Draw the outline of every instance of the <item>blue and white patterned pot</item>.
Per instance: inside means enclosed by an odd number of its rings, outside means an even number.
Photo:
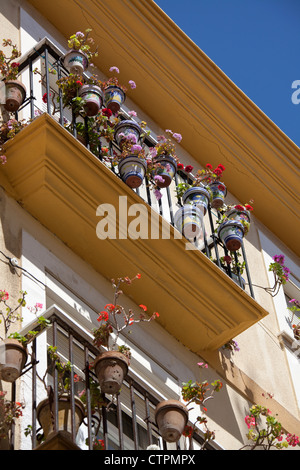
[[[85,85],[84,85],[80,88],[78,93],[81,98],[85,100],[86,103],[84,108],[86,112],[87,116],[93,116],[97,115],[102,106],[102,92],[100,87],[96,85],[93,85],[87,84]]]
[[[135,136],[137,145],[140,141],[140,136],[142,132],[142,128],[139,125],[139,124],[131,120],[126,120],[119,122],[115,127],[114,138],[116,142],[119,146],[121,145],[123,140],[125,140],[128,135],[132,134]]]
[[[156,185],[161,188],[168,187],[171,183],[176,173],[177,168],[177,164],[175,159],[170,155],[162,155],[154,158],[153,161],[155,168],[152,173],[153,177],[157,175],[161,177],[161,178],[155,180]]]
[[[233,220],[228,220],[222,223],[221,223],[217,230],[218,236],[229,251],[236,251],[240,249],[244,235],[244,228],[241,222]]]
[[[198,207],[202,210],[204,216],[206,214],[208,205],[210,200],[210,195],[208,191],[203,187],[197,186],[190,188],[183,194],[182,198],[183,204],[190,204],[194,205]]]
[[[104,94],[104,99],[105,107],[109,109],[115,114],[119,111],[122,104],[124,103],[126,96],[123,90],[120,88],[116,86],[110,86],[105,89]]]
[[[132,188],[136,188],[140,186],[144,179],[147,168],[147,164],[145,160],[138,157],[134,155],[131,155],[124,158],[120,161],[118,165],[119,173],[122,179],[128,186]]]
[[[212,192],[212,196],[211,207],[215,209],[219,209],[223,206],[225,197],[227,193],[227,189],[224,183],[218,182],[214,182],[209,184],[209,186]]]
[[[196,239],[198,240],[204,237],[203,211],[199,207],[188,204],[185,205],[177,211],[174,218],[174,222],[175,226],[186,238],[191,240]]]
[[[75,74],[82,75],[85,70],[87,70],[88,66],[88,59],[87,57],[82,51],[78,50],[74,50],[72,49],[65,55],[64,60],[64,66],[71,72],[69,73]]]

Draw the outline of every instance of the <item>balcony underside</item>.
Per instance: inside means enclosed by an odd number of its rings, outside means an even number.
[[[153,217],[152,209],[79,142],[48,115],[44,113],[6,145],[7,164],[3,167],[4,179],[1,184],[27,211],[60,239],[74,252],[91,265],[107,279],[119,276],[133,276],[138,272],[142,274],[142,281],[131,286],[129,294],[137,304],[146,304],[149,312],[160,310],[159,323],[173,336],[194,352],[216,349],[261,319],[268,313],[260,305],[238,286],[200,251],[187,250],[185,238],[176,238],[178,232],[170,225],[170,239],[150,239],[151,213],[154,226],[163,221],[157,214]],[[119,224],[119,196],[127,197],[127,207],[138,203],[146,207],[141,223],[149,226],[149,239],[133,239],[129,236],[125,239],[124,227]],[[111,204],[116,210],[117,238],[100,240],[95,232],[101,218],[95,214],[100,204]],[[135,217],[128,217],[129,224]]]

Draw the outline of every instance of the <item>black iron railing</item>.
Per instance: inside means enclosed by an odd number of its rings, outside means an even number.
[[[38,112],[46,112],[53,116],[62,126],[68,121],[68,130],[72,132],[75,137],[77,136],[76,117],[67,109],[63,107],[61,90],[56,86],[56,80],[69,73],[64,67],[62,60],[63,54],[46,38],[38,44],[36,48],[21,61],[20,70],[22,74],[28,73],[29,89],[29,94],[20,111],[30,108],[29,116],[32,120]],[[234,259],[235,271],[233,272],[229,264],[222,262],[222,258],[228,254],[226,248],[216,235],[216,221],[220,216],[218,211],[213,211],[209,205],[205,219],[204,238],[200,245],[195,239],[194,244],[243,289],[248,289],[250,294],[254,299],[254,294],[243,242],[239,253],[233,253]],[[143,186],[134,190],[148,204],[152,207],[168,222],[174,226],[174,214],[182,204],[181,199],[175,196],[175,186],[180,182],[189,180],[188,174],[178,171],[171,186],[161,190],[162,196],[161,200],[155,200],[149,186],[147,177]],[[39,58],[42,71],[41,77],[39,95],[45,94],[47,98],[44,103],[36,99],[33,78],[34,74],[35,64]],[[99,141],[98,149],[93,147],[93,154],[98,158],[115,173],[119,176],[113,164],[103,159],[103,142]],[[145,147],[152,147],[157,142],[149,135],[144,141]],[[110,153],[119,150],[115,142],[109,142]],[[86,133],[84,145],[90,150],[89,134]],[[80,118],[85,124],[85,129],[89,128],[87,124],[88,117]],[[127,118],[126,113],[121,111],[120,118]],[[240,267],[244,265],[245,273],[243,278]],[[51,71],[55,71],[54,79]],[[242,256],[239,262],[238,256]]]
[[[93,345],[87,333],[80,329],[73,319],[53,305],[43,315],[50,320],[50,326],[42,334],[47,335],[47,348],[56,347],[62,364],[71,363],[67,376],[63,377],[68,380],[68,385],[63,394],[59,388],[58,373],[58,367],[49,367],[49,362],[41,373],[40,366],[45,351],[37,347],[37,338],[33,341],[28,363],[25,366],[22,376],[26,376],[26,386],[32,389],[31,404],[32,409],[30,427],[31,443],[31,448],[35,449],[41,444],[44,433],[38,420],[38,410],[41,399],[40,395],[40,384],[43,379],[44,396],[47,389],[47,396],[50,401],[52,411],[51,415],[52,425],[51,432],[55,433],[63,429],[68,432],[68,438],[84,450],[92,450],[94,441],[100,439],[104,441],[105,449],[110,450],[142,450],[153,444],[159,445],[163,449],[167,448],[166,443],[160,438],[159,431],[155,422],[154,411],[160,400],[155,391],[145,387],[131,376],[130,371],[123,383],[120,393],[116,396],[113,403],[111,395],[100,394],[100,407],[96,408],[93,398],[93,392],[99,381],[93,371],[92,365],[99,352]],[[71,418],[66,429],[59,419],[58,413],[60,396],[65,396],[66,392],[69,400],[69,411]],[[76,430],[75,409],[75,397],[79,397],[84,390],[84,418],[79,430]],[[15,432],[13,425],[10,437],[10,448],[14,450]],[[194,433],[194,442],[201,446],[203,439],[199,433]],[[35,328],[34,322],[20,332],[23,334]],[[12,401],[15,401],[16,382],[12,386]],[[79,374],[81,378],[80,382],[76,379]],[[27,406],[31,405],[27,396]],[[176,446],[180,450],[180,441]],[[205,448],[212,449],[211,445]]]

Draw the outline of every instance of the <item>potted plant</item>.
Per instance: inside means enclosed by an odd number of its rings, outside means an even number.
[[[25,291],[21,291],[21,296],[18,300],[17,305],[13,308],[8,305],[9,296],[8,292],[4,290],[0,290],[0,302],[3,306],[0,311],[0,318],[4,325],[4,337],[0,337],[0,378],[5,381],[10,382],[14,382],[20,375],[26,363],[28,355],[27,346],[34,338],[40,330],[46,328],[49,324],[48,320],[41,316],[38,317],[38,326],[36,330],[30,331],[24,337],[17,332],[9,333],[11,325],[16,322],[22,320],[20,309],[26,305],[25,298],[27,294]],[[37,304],[34,308],[35,315],[39,309],[42,308],[41,304]]]
[[[104,95],[104,104],[106,108],[109,108],[115,115],[119,111],[121,106],[125,101],[126,97],[127,87],[121,84],[116,76],[111,77],[102,84],[102,88]],[[118,67],[112,66],[108,71],[113,72],[119,73]],[[129,84],[131,89],[136,88],[136,84],[133,80],[129,80]]]
[[[224,183],[220,181],[225,170],[225,167],[220,163],[214,170],[212,165],[209,162],[204,169],[198,171],[197,177],[197,181],[202,183],[204,186],[208,186],[211,192],[211,207],[218,210],[223,207],[225,198],[227,193],[227,189]]]
[[[168,187],[171,183],[176,173],[177,169],[178,158],[176,155],[176,150],[175,143],[171,139],[161,135],[157,137],[158,141],[156,145],[149,150],[150,154],[151,160],[149,167],[152,177],[155,181],[156,186],[160,188]],[[173,139],[179,143],[182,139],[181,134],[172,132],[171,130],[167,129],[166,132],[172,135]]]
[[[129,187],[134,188],[138,188],[143,182],[145,175],[147,171],[147,163],[145,151],[141,145],[137,144],[137,140],[136,135],[132,133],[128,133],[127,135],[123,137],[121,145],[122,150],[121,154],[115,156],[116,161],[117,159],[119,173],[122,179]]]
[[[133,324],[146,321],[147,322],[152,321],[160,315],[155,311],[150,317],[146,317],[145,312],[147,311],[147,307],[141,304],[140,306],[141,312],[138,319],[135,316],[135,312],[131,309],[127,310],[122,306],[117,303],[118,297],[122,294],[121,285],[125,283],[129,285],[138,278],[139,280],[142,275],[138,274],[132,279],[125,277],[119,278],[116,280],[112,279],[112,285],[114,289],[114,294],[113,303],[105,305],[105,310],[100,312],[98,320],[101,325],[93,330],[94,338],[94,344],[100,351],[103,346],[108,349],[105,351],[101,351],[94,361],[94,369],[98,379],[102,393],[115,394],[119,392],[123,381],[127,374],[131,356],[130,350],[126,345],[116,346],[121,332]]]
[[[70,72],[74,74],[78,74],[82,75],[85,70],[87,70],[90,60],[98,55],[97,48],[93,52],[91,48],[94,44],[94,40],[89,36],[92,29],[86,29],[84,33],[80,31],[70,36],[68,42],[68,46],[70,50],[65,56],[63,61],[64,65]]]
[[[94,76],[84,79],[84,83],[81,87],[78,92],[79,97],[81,97],[84,101],[83,107],[86,115],[89,116],[96,116],[99,112],[101,108],[103,103],[102,90],[102,82]]]
[[[72,366],[70,362],[63,362],[57,352],[57,347],[52,346],[48,346],[48,352],[49,364],[42,379],[38,374],[39,378],[43,383],[48,396],[37,405],[37,418],[43,430],[43,438],[47,439],[50,434],[54,431],[54,421],[53,417],[54,409],[54,394],[51,386],[48,386],[46,380],[47,374],[55,368],[57,372],[58,392],[58,430],[70,434],[72,430],[71,409],[70,384],[70,372]],[[75,409],[75,433],[77,433],[85,415],[85,407],[83,401],[77,396],[74,397]]]
[[[174,223],[176,228],[189,240],[194,239],[198,239],[203,238],[204,234],[203,213],[199,207],[195,205],[185,204],[183,207],[179,208],[175,214],[174,219]]]
[[[194,426],[187,426],[189,411],[193,408],[188,408],[190,404],[199,405],[202,412],[208,411],[204,406],[206,400],[213,398],[214,393],[220,391],[222,387],[222,383],[219,379],[211,383],[212,389],[209,388],[209,384],[206,380],[202,382],[194,382],[191,380],[182,384],[181,397],[186,404],[176,400],[166,400],[158,404],[155,411],[155,419],[161,435],[166,442],[177,442],[182,434],[191,440],[197,424],[204,425],[205,429],[203,448],[208,441],[214,438],[214,433],[210,432],[207,427],[207,419],[203,416],[198,416],[193,425]],[[207,364],[201,363],[196,364],[201,368],[208,368]]]
[[[29,121],[24,120],[17,120],[13,118],[5,122],[3,122],[0,126],[0,160],[2,164],[5,164],[7,160],[4,151],[5,153],[4,146],[5,142],[6,142],[11,139],[24,128],[28,125]]]
[[[254,209],[248,204],[243,205],[238,204],[233,206],[225,206],[223,214],[220,220],[216,221],[219,225],[217,232],[218,236],[223,243],[229,251],[235,251],[239,250],[242,244],[243,237],[248,233],[250,225],[250,218],[249,211],[252,211]]]
[[[22,411],[25,407],[23,403],[17,402],[13,402],[6,399],[5,397],[7,393],[6,391],[0,391],[0,450],[9,450],[10,444],[9,434],[11,430],[12,426],[18,418],[22,416]]]
[[[242,275],[244,271],[245,266],[246,264],[244,259],[243,262],[240,262],[239,257],[242,255],[237,251],[235,252],[230,252],[226,255],[220,258],[221,263],[224,268],[224,269],[229,275],[229,269],[232,279],[238,284],[242,283],[241,284],[241,288],[245,289],[245,281]]]
[[[292,305],[289,307],[288,308],[292,314],[290,320],[293,332],[293,334],[296,340],[300,340],[300,321],[296,322],[298,323],[293,323],[295,315],[298,321],[299,319],[300,305],[299,301],[295,299],[292,299],[288,302]]]
[[[11,39],[3,39],[3,47],[12,47],[11,55],[7,57],[4,52],[0,49],[0,75],[5,83],[6,96],[6,100],[4,106],[7,111],[12,112],[17,111],[24,101],[26,97],[26,87],[17,79],[19,72],[19,63],[15,60],[21,56],[21,52],[19,52],[16,45],[12,43]]]

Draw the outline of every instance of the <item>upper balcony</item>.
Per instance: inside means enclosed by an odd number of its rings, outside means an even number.
[[[29,108],[29,116],[35,119],[6,145],[7,163],[2,167],[1,184],[29,213],[106,278],[140,272],[147,282],[142,284],[148,287],[132,286],[132,298],[136,303],[145,302],[150,310],[156,310],[159,298],[160,324],[171,334],[194,352],[217,349],[264,317],[268,312],[255,301],[244,246],[241,247],[241,255],[245,264],[246,290],[238,270],[235,281],[230,269],[221,263],[221,258],[228,253],[215,231],[218,213],[209,206],[204,222],[201,241],[194,244],[181,235],[174,226],[174,215],[183,202],[174,197],[176,183],[186,180],[187,174],[178,173],[171,187],[162,190],[163,197],[157,203],[146,184],[134,191],[123,182],[113,166],[102,158],[102,144],[92,150],[88,138],[83,145],[77,138],[74,117],[64,109],[54,80],[48,73],[49,67],[55,68],[59,76],[66,73],[61,61],[61,53],[47,40],[43,40],[32,52],[27,54],[21,66],[23,80],[29,84],[28,97],[23,108],[24,116]],[[113,210],[112,220],[116,225],[116,233],[101,240],[97,228],[100,218],[109,209]],[[34,85],[33,71],[36,61],[40,61],[43,72],[43,80]],[[130,224],[137,224],[137,209],[139,225],[146,229],[139,239],[132,235]],[[58,101],[48,100],[46,104],[36,98],[45,94],[59,97]],[[63,125],[65,118],[74,132],[69,132]],[[150,147],[156,142],[149,136],[145,144]],[[115,142],[111,146],[110,151],[119,150]]]

